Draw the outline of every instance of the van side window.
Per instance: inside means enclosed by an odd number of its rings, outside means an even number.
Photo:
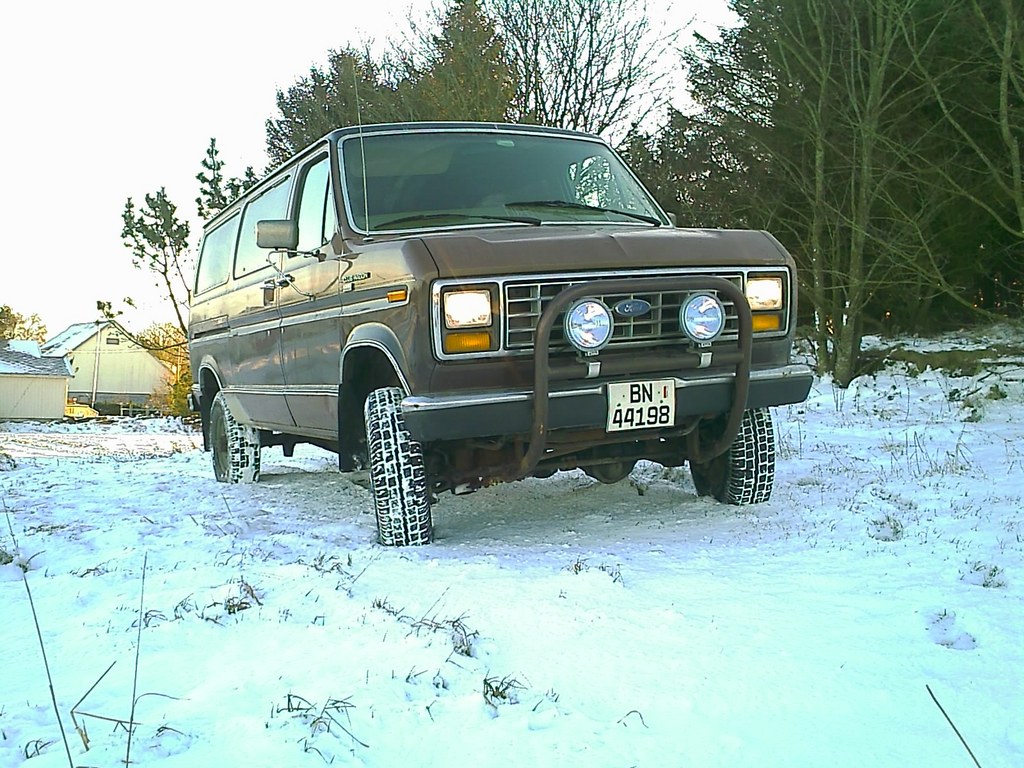
[[[250,201],[244,210],[235,264],[234,273],[236,278],[267,267],[269,251],[256,245],[256,222],[261,220],[286,218],[290,186],[290,177],[286,177],[269,189]]]
[[[199,294],[216,286],[224,284],[228,279],[241,215],[236,213],[215,229],[207,233],[203,241],[196,276],[195,293]]]
[[[309,168],[304,179],[298,215],[299,233],[299,250],[308,252],[318,249],[329,240],[336,228],[336,215],[334,211],[333,196],[329,182],[329,158],[325,156]]]

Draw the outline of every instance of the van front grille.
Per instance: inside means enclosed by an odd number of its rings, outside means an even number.
[[[605,293],[595,290],[593,297],[602,300],[610,309],[625,299],[641,299],[651,304],[651,311],[639,317],[623,317],[613,312],[614,326],[612,337],[608,344],[610,348],[646,347],[685,340],[685,336],[679,326],[679,310],[689,291],[644,291],[632,293]],[[507,282],[504,286],[505,311],[504,328],[504,345],[507,350],[532,350],[535,342],[536,328],[541,314],[547,305],[563,291],[571,286],[587,281],[587,277],[573,280],[569,279]],[[738,315],[732,300],[719,296],[726,310],[726,326],[719,340],[724,341],[735,340],[738,336]],[[554,351],[571,347],[563,335],[562,324],[558,319],[552,329],[550,347]],[[743,291],[743,275],[738,273],[721,274],[707,273],[707,276],[721,277],[731,282]]]

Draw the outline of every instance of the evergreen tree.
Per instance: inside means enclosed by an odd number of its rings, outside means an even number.
[[[277,105],[279,116],[266,120],[267,152],[273,166],[279,164],[296,152],[338,127],[406,119],[400,108],[396,88],[389,77],[384,64],[374,61],[367,51],[363,53],[348,48],[330,51],[326,68],[313,67],[308,74],[286,90],[277,92]]]
[[[127,199],[122,216],[122,236],[125,246],[131,251],[133,267],[151,273],[158,287],[165,292],[175,314],[177,325],[183,336],[187,336],[186,318],[190,296],[191,260],[188,248],[190,229],[188,222],[178,219],[176,206],[167,196],[163,187],[155,193],[145,195],[145,205],[138,209],[131,197]]]
[[[742,164],[734,151],[730,151],[719,132],[700,120],[669,107],[667,121],[663,127],[651,133],[634,130],[628,136],[621,149],[629,164],[665,210],[676,213],[679,226],[702,227],[749,227],[753,221],[763,227],[763,209],[752,210],[763,166]]]
[[[109,301],[97,301],[97,310],[131,341],[146,349],[168,366],[170,380],[166,391],[157,394],[153,401],[163,412],[175,415],[188,414],[187,395],[192,382],[187,347],[188,332],[186,319],[191,292],[192,262],[188,247],[191,226],[178,218],[176,206],[168,197],[163,187],[155,193],[145,195],[143,207],[137,207],[132,198],[127,199],[122,215],[122,239],[131,253],[134,268],[150,273],[170,303],[175,316],[175,322],[156,324],[138,334],[133,333],[119,323],[118,317],[123,313]],[[206,155],[211,164],[202,166],[214,175],[219,171],[214,144],[211,140],[212,153]],[[133,300],[127,296],[122,303],[134,307]],[[196,201],[213,202],[216,198],[201,198]]]
[[[252,166],[247,166],[242,177],[230,177],[227,181],[225,185],[227,193],[227,199],[229,203],[234,201],[255,184],[259,179]]]
[[[202,170],[195,177],[200,184],[200,194],[195,200],[199,216],[202,220],[208,220],[221,210],[226,207],[229,201],[224,191],[225,181],[223,175],[224,162],[220,160],[215,138],[211,138],[205,157],[201,162]]]
[[[223,174],[224,162],[220,159],[215,137],[211,138],[205,157],[201,162],[202,170],[195,177],[200,184],[200,194],[195,200],[200,218],[206,222],[226,207],[257,181],[257,177],[252,167],[248,165],[242,178],[225,178]]]
[[[478,0],[454,0],[443,10],[438,12],[433,21],[440,31],[431,33],[414,24],[411,37],[405,45],[392,50],[391,55],[401,75],[397,90],[399,100],[410,119],[429,120],[503,121],[509,118],[515,83],[504,54],[504,44],[490,19],[483,14]]]

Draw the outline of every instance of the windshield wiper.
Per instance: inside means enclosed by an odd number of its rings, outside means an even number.
[[[625,216],[657,226],[662,226],[662,222],[654,217],[629,211],[621,210],[559,200],[532,200],[506,203],[506,207],[539,207],[572,209],[615,214]]]
[[[438,219],[470,219],[475,220],[526,224],[539,227],[542,223],[540,218],[525,216],[503,216],[450,212],[429,213],[408,215],[379,224],[376,229],[385,229],[393,226],[416,221],[426,221]]]

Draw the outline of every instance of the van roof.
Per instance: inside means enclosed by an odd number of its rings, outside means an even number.
[[[422,122],[382,123],[359,126],[351,126],[335,129],[325,137],[336,138],[344,135],[389,132],[400,130],[419,131],[462,130],[509,131],[571,136],[591,138],[598,138],[592,134],[569,129],[550,127],[532,124],[522,124],[491,122],[449,121],[429,121]]]

